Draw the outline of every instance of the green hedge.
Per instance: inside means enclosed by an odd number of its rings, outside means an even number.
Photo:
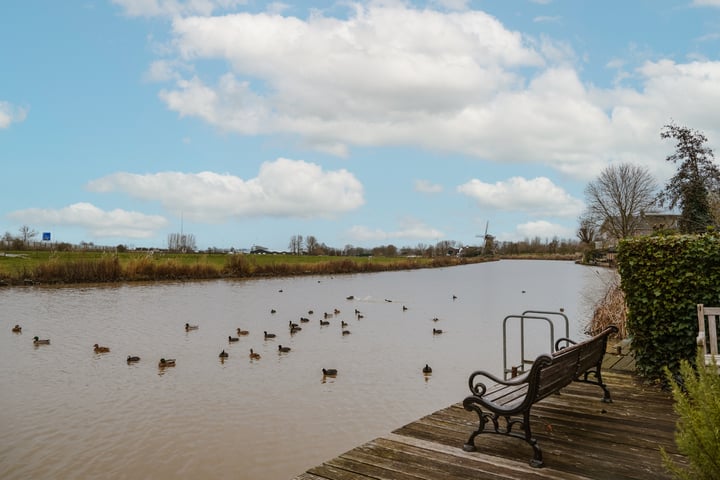
[[[671,372],[678,372],[681,360],[694,362],[696,351],[697,321],[696,304],[701,303],[712,306],[720,306],[720,237],[716,232],[700,235],[682,235],[639,237],[622,240],[618,248],[617,263],[628,310],[627,329],[632,341],[638,372],[653,380],[664,380],[663,367],[667,366]]]

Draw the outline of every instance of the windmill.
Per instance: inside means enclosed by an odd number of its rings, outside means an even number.
[[[487,221],[484,235],[481,237],[484,239],[484,243],[482,251],[483,255],[489,254],[493,254],[494,248],[494,236],[488,234],[489,221]],[[480,238],[480,235],[475,236]]]

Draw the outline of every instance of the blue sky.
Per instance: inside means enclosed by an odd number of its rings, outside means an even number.
[[[194,234],[198,248],[250,248],[253,244],[284,251],[292,235],[313,236],[330,247],[433,244],[443,239],[479,245],[486,226],[500,240],[573,238],[584,206],[584,188],[605,166],[623,161],[647,167],[662,186],[675,171],[665,159],[673,150],[672,142],[660,140],[660,131],[669,121],[703,131],[716,153],[720,144],[720,0],[528,0],[399,2],[261,2],[250,0],[11,0],[0,3],[0,232],[18,236],[21,225],[52,234],[53,241],[164,248],[170,233]]]

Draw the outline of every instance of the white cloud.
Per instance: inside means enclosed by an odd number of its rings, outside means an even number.
[[[332,18],[316,12],[306,20],[265,13],[181,18],[173,20],[173,43],[180,63],[194,69],[160,91],[162,102],[182,116],[197,117],[221,129],[247,135],[272,134],[290,135],[305,146],[333,155],[346,156],[352,147],[405,145],[473,156],[498,163],[544,164],[570,177],[589,181],[611,162],[631,162],[647,166],[661,178],[669,173],[658,131],[671,117],[705,131],[709,138],[720,138],[720,110],[708,108],[720,94],[716,62],[675,63],[666,61],[648,63],[638,70],[618,71],[617,86],[605,89],[581,81],[576,56],[569,45],[543,37],[531,38],[505,28],[496,18],[479,11],[443,12],[372,3],[366,6],[356,4],[348,18]],[[217,77],[201,70],[207,60],[226,61],[231,69]],[[158,64],[158,77],[176,78],[177,69],[166,70]],[[618,86],[631,75],[635,88]],[[610,68],[621,67],[618,59],[608,62]]]
[[[144,75],[144,79],[149,82],[157,82],[180,81],[182,80],[181,72],[185,71],[192,70],[190,66],[174,60],[158,60],[151,63]]]
[[[448,10],[461,11],[468,9],[469,0],[431,0],[432,4],[437,6]]]
[[[533,18],[533,22],[538,23],[559,23],[562,17],[558,16],[538,16]]]
[[[515,233],[509,235],[512,239],[517,241],[527,238],[532,239],[538,237],[542,239],[551,239],[555,237],[562,238],[575,238],[575,231],[571,228],[566,227],[558,224],[554,224],[543,220],[538,221],[533,221],[518,225]]]
[[[374,229],[364,226],[354,226],[345,232],[345,236],[352,241],[359,242],[373,241],[380,242],[390,242],[398,240],[409,241],[418,241],[426,243],[433,243],[443,238],[445,234],[441,231],[431,227],[413,218],[406,218],[401,221],[398,229],[388,232],[381,229]]]
[[[218,10],[228,10],[236,8],[247,3],[247,0],[112,0],[113,3],[121,7],[128,16],[142,16],[146,17],[163,16],[167,16],[202,15],[207,16]]]
[[[720,7],[720,0],[693,0],[692,5],[697,6],[709,6]]]
[[[480,206],[493,210],[510,211],[523,211],[533,215],[549,215],[559,217],[575,217],[583,211],[583,202],[573,197],[545,177],[538,177],[530,180],[520,177],[512,177],[506,181],[502,181],[491,184],[475,179],[457,187],[458,192],[469,196],[477,201]]]
[[[0,129],[8,128],[13,123],[18,123],[24,121],[27,115],[26,109],[17,106],[5,101],[0,101]]]
[[[95,237],[110,237],[149,238],[155,235],[157,231],[167,227],[168,222],[164,217],[117,209],[105,211],[89,203],[82,202],[70,205],[61,209],[45,209],[33,208],[11,212],[8,216],[23,223],[28,223],[82,228]]]
[[[91,191],[100,192],[121,191],[132,197],[144,200],[160,202],[166,209],[194,221],[211,223],[223,221],[235,217],[247,217],[266,216],[307,218],[319,217],[328,218],[357,209],[364,203],[363,188],[360,182],[347,170],[325,171],[316,164],[280,158],[273,162],[266,162],[262,164],[256,178],[245,180],[233,175],[208,172],[193,173],[165,172],[144,175],[127,173],[117,173],[89,182],[88,187]]]
[[[285,3],[275,1],[277,2],[271,2],[267,4],[266,11],[271,14],[281,14],[287,10],[291,8],[291,6]]]
[[[427,180],[416,180],[414,186],[414,190],[422,193],[442,193],[443,189],[442,185],[437,184],[433,184],[433,183]]]

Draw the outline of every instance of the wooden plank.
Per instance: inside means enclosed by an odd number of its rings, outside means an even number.
[[[460,403],[455,403],[397,429],[391,433],[360,446],[310,470],[295,480],[354,480],[381,479],[404,480],[456,480],[468,478],[495,480],[524,479],[541,480],[550,479],[585,480],[598,478],[644,480],[659,480],[671,478],[662,465],[659,450],[662,445],[678,464],[687,464],[687,459],[678,454],[674,441],[675,424],[677,419],[670,394],[656,387],[644,384],[632,375],[603,371],[603,378],[612,393],[614,403],[601,403],[602,390],[598,386],[574,382],[563,389],[560,395],[551,395],[535,405],[531,412],[531,428],[543,452],[546,467],[537,470],[528,465],[533,449],[524,441],[502,435],[482,434],[476,438],[477,452],[465,452],[461,447],[478,424],[477,415],[464,409]]]

